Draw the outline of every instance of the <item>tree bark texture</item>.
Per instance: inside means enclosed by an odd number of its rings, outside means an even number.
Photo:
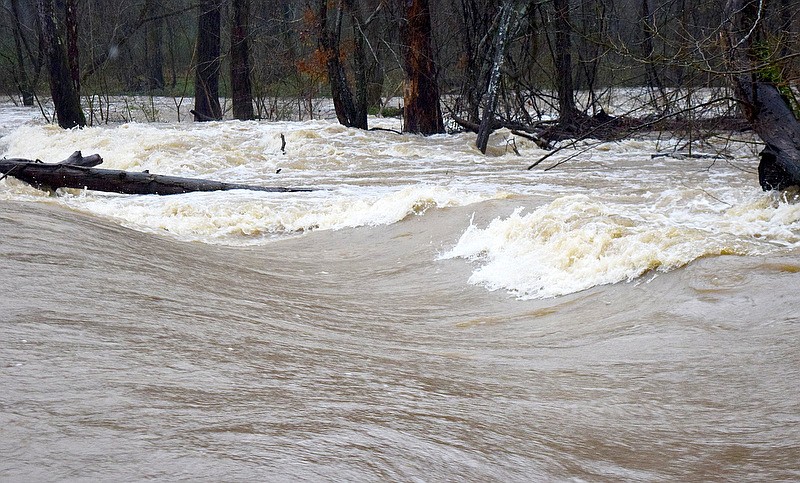
[[[220,36],[221,14],[221,5],[220,0],[202,0],[199,7],[198,22],[198,33],[195,56],[196,60],[195,91],[195,121],[222,120],[222,113],[219,98],[219,87],[221,40]]]
[[[241,120],[251,120],[255,118],[253,107],[252,87],[250,76],[250,53],[248,36],[249,32],[248,26],[250,11],[250,0],[232,0],[231,51],[231,80],[233,111],[234,118]]]
[[[431,18],[429,0],[403,0],[405,4],[405,16],[401,32],[404,49],[405,82],[404,89],[404,122],[403,131],[428,135],[445,132],[442,117],[435,65],[433,58]]]
[[[557,85],[559,106],[559,120],[562,125],[571,125],[576,121],[579,113],[575,104],[572,67],[572,51],[570,13],[570,0],[554,0],[555,16],[556,81]]]
[[[485,155],[486,152],[489,136],[493,130],[492,125],[497,104],[498,92],[502,65],[505,57],[507,38],[509,31],[509,25],[511,22],[513,9],[512,0],[506,0],[503,4],[500,14],[500,19],[495,40],[495,50],[486,97],[486,103],[483,116],[478,133],[476,144],[479,150]]]
[[[80,94],[80,68],[78,42],[77,0],[65,0],[65,22],[66,32],[67,54],[71,78],[77,92]]]
[[[368,85],[367,76],[366,45],[366,25],[360,10],[359,2],[356,0],[343,0],[344,4],[349,11],[352,23],[354,44],[352,56],[353,62],[354,92],[353,107],[354,105],[353,120],[353,126],[362,129],[368,129],[367,117],[368,115]]]
[[[129,194],[146,194],[167,195],[201,191],[213,191],[241,189],[245,190],[275,192],[304,192],[313,190],[304,188],[266,187],[233,183],[227,183],[213,180],[157,175],[146,172],[134,172],[94,168],[104,161],[98,154],[83,157],[79,151],[60,163],[44,163],[27,159],[12,158],[0,160],[0,173],[14,177],[40,189],[53,190],[60,188],[72,188]]]
[[[49,74],[49,84],[59,126],[65,129],[86,126],[86,120],[80,104],[80,97],[72,78],[67,52],[59,26],[59,22],[55,15],[53,0],[37,0],[38,14],[41,32],[40,38],[42,49],[45,53],[47,66]]]
[[[342,24],[345,6],[341,1],[335,9],[335,18],[330,18],[331,12],[328,8],[328,0],[320,0],[318,14],[319,48],[325,55],[329,85],[336,115],[339,123],[345,126],[367,129],[367,115],[365,103],[357,102],[350,87],[342,60],[340,48]],[[360,47],[356,38],[354,53],[357,66],[364,64],[363,38]],[[346,3],[352,11],[354,2],[351,0]],[[365,93],[366,86],[363,77],[361,87]]]
[[[761,161],[759,167],[759,182],[764,190],[778,190],[793,186],[800,186],[800,123],[774,83],[763,80],[759,75],[758,57],[754,51],[763,17],[764,0],[728,0],[725,9],[726,24],[722,36],[722,43],[726,51],[733,88],[745,116],[755,131],[766,145],[761,154]]]

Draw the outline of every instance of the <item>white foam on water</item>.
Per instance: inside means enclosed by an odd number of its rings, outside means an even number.
[[[393,224],[431,209],[469,205],[495,199],[514,200],[525,206],[482,227],[471,225],[443,258],[465,258],[476,264],[471,282],[526,298],[554,297],[600,285],[635,279],[646,273],[670,270],[702,257],[724,254],[759,254],[800,243],[798,204],[759,191],[753,165],[758,159],[749,143],[729,144],[720,147],[734,162],[650,157],[680,147],[678,140],[634,139],[600,144],[587,140],[555,154],[535,170],[524,169],[548,152],[504,129],[493,133],[487,156],[477,150],[473,133],[426,137],[346,128],[329,119],[300,122],[131,123],[66,130],[39,122],[23,122],[1,138],[6,156],[57,162],[79,149],[85,154],[101,153],[105,161],[101,167],[269,186],[322,188],[311,193],[219,192],[167,196],[126,196],[69,189],[52,197],[10,178],[0,182],[0,199],[57,203],[106,218],[131,228],[188,241],[233,245],[260,244],[314,230]],[[371,120],[383,127],[397,129],[397,120]],[[543,168],[569,159],[557,169],[548,171]],[[281,134],[287,143],[283,152]]]
[[[278,194],[238,190],[226,192],[200,192],[174,196],[115,196],[99,197],[80,194],[62,196],[62,202],[73,208],[114,220],[125,226],[142,231],[166,234],[182,240],[231,245],[255,245],[312,230],[334,230],[352,227],[385,225],[395,223],[411,216],[424,214],[426,210],[474,203],[485,200],[486,196],[438,186],[419,185],[397,189],[368,190],[351,188],[329,193]]]
[[[522,299],[548,298],[576,292],[600,285],[633,280],[650,271],[666,271],[683,266],[701,257],[717,255],[742,255],[766,253],[778,246],[800,246],[800,204],[782,202],[767,194],[756,194],[749,200],[728,208],[715,207],[702,198],[686,201],[684,192],[668,191],[652,203],[618,204],[597,201],[584,194],[561,197],[529,213],[519,208],[506,218],[496,218],[483,229],[471,223],[454,247],[441,255],[441,259],[464,258],[478,264],[469,281],[492,290],[504,289]]]

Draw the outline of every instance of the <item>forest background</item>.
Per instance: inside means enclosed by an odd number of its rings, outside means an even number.
[[[484,150],[489,131],[505,126],[547,148],[562,139],[625,137],[641,131],[664,131],[686,137],[689,146],[716,131],[754,128],[768,146],[773,143],[759,130],[758,105],[769,95],[755,96],[757,86],[768,85],[781,100],[795,125],[800,106],[800,15],[797,2],[786,0],[361,0],[0,0],[0,89],[12,102],[41,107],[44,116],[65,128],[129,120],[132,116],[114,117],[109,109],[115,96],[173,97],[179,113],[184,99],[193,99],[192,114],[196,122],[227,118],[275,120],[306,119],[318,116],[321,99],[333,100],[335,116],[343,125],[368,129],[368,115],[403,115],[403,131],[431,134],[464,128],[478,133],[478,147]],[[624,112],[606,112],[621,88],[627,95]],[[55,115],[43,106],[52,99]],[[159,120],[153,106],[151,120]]]

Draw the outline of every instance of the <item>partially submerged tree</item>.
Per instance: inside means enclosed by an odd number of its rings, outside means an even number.
[[[231,52],[230,61],[233,116],[239,120],[250,120],[254,119],[252,88],[250,77],[250,53],[248,37],[249,33],[250,0],[231,0],[232,13],[231,36]]]
[[[570,9],[569,0],[553,0],[555,11],[555,47],[556,69],[555,76],[558,95],[559,121],[563,126],[572,127],[578,120],[580,113],[575,104],[575,94],[573,86],[572,41],[571,42],[572,30],[570,22]]]
[[[358,11],[359,6],[357,0],[341,0],[331,12],[328,0],[319,0],[318,9],[316,13],[319,50],[326,63],[328,80],[335,111],[338,120],[343,126],[367,129],[366,80],[363,29],[358,29],[359,22]],[[355,67],[354,72],[355,81],[352,89],[346,73],[341,45],[342,27],[346,10],[353,22],[355,37],[352,56]]]
[[[222,119],[222,111],[219,99],[219,87],[221,40],[220,36],[221,22],[221,0],[202,0],[199,5],[197,38],[195,50],[195,104],[193,112],[195,121],[210,121]]]
[[[512,20],[512,16],[514,7],[513,0],[505,0],[501,9],[498,27],[496,35],[494,59],[492,63],[491,72],[487,89],[486,102],[483,115],[478,132],[476,144],[480,151],[485,154],[488,144],[488,140],[494,121],[494,117],[497,101],[501,70],[506,53],[506,46],[508,42],[509,28]]]
[[[759,169],[759,181],[764,190],[780,189],[800,185],[800,124],[791,107],[788,98],[782,94],[774,79],[770,79],[765,75],[772,59],[766,59],[757,51],[758,43],[763,41],[764,0],[728,0],[725,9],[726,21],[722,35],[722,42],[725,48],[733,87],[744,114],[754,130],[766,145],[761,154]]]
[[[402,42],[404,46],[404,67],[405,71],[403,129],[406,132],[430,135],[444,132],[444,127],[440,104],[435,64],[433,58],[431,22],[429,0],[405,0],[405,13],[401,30]]]
[[[45,56],[49,74],[49,84],[59,126],[65,129],[86,126],[86,120],[80,104],[79,92],[70,65],[64,40],[62,24],[55,12],[53,0],[37,0],[38,14],[41,28],[40,39]]]
[[[152,6],[153,20],[145,25],[145,42],[147,57],[147,87],[151,92],[160,90],[165,87],[164,68],[164,55],[163,44],[165,19],[163,18],[165,10],[163,6],[159,3]]]

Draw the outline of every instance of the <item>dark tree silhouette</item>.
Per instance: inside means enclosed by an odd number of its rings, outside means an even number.
[[[367,129],[365,58],[363,33],[356,32],[352,56],[355,67],[355,95],[348,81],[340,47],[343,18],[345,9],[349,10],[354,23],[354,30],[358,27],[357,4],[356,0],[346,0],[342,2],[331,12],[328,6],[328,0],[320,0],[317,15],[318,24],[317,26],[319,50],[323,53],[326,63],[329,85],[337,119],[343,126]]]
[[[250,52],[248,38],[249,30],[250,0],[232,0],[231,50],[231,81],[233,108],[233,117],[240,120],[250,120],[254,119],[252,88],[250,76]]]
[[[156,18],[151,22],[146,25],[146,47],[148,63],[148,86],[150,90],[158,90],[165,88],[164,69],[164,57],[163,46],[164,28],[165,20],[161,17],[165,9],[159,3],[152,7],[153,14]]]
[[[558,93],[559,121],[562,125],[569,126],[574,125],[580,114],[576,106],[574,96],[572,65],[572,44],[571,40],[572,28],[570,24],[570,9],[569,0],[553,0],[555,11],[555,33],[556,81]]]
[[[16,62],[12,71],[16,85],[23,101],[24,106],[34,106],[34,92],[33,87],[37,82],[31,79],[26,71],[25,62],[25,50],[30,50],[22,30],[22,21],[20,11],[19,0],[11,0],[10,5],[14,23],[13,27],[15,60]],[[38,78],[39,69],[42,64],[34,65],[36,71],[33,78]]]
[[[444,129],[431,40],[432,34],[429,0],[405,0],[405,14],[401,31],[404,54],[405,81],[404,90],[404,132],[417,133],[427,135],[442,133]]]
[[[195,53],[196,61],[195,90],[195,106],[193,112],[195,121],[209,121],[222,119],[222,114],[219,97],[220,53],[221,4],[220,0],[202,0],[199,7],[198,22],[198,30]]]
[[[80,104],[79,92],[73,78],[62,34],[59,20],[55,14],[53,0],[37,0],[37,5],[41,31],[40,38],[42,49],[45,53],[49,76],[50,89],[59,126],[66,129],[86,126],[86,120]]]

